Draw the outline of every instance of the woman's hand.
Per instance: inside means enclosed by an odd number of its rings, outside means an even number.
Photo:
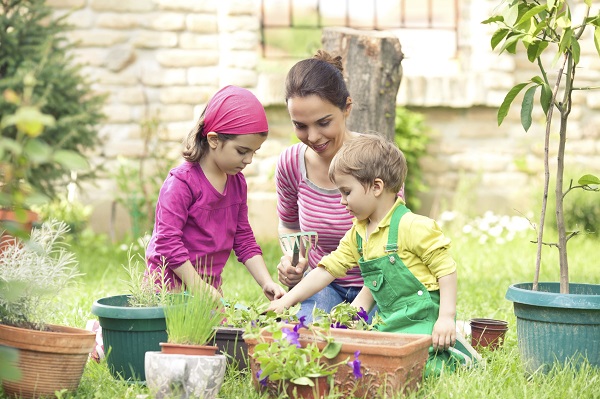
[[[434,350],[438,351],[442,351],[446,350],[450,347],[455,345],[456,339],[456,327],[454,319],[450,317],[445,317],[441,316],[443,317],[439,317],[434,326],[432,333],[432,343]]]
[[[277,267],[278,271],[278,275],[279,281],[283,284],[288,287],[293,287],[297,284],[302,280],[304,273],[308,265],[308,260],[304,258],[300,258],[298,263],[295,268],[291,265],[291,256],[287,255],[281,256],[280,262]]]
[[[285,293],[285,290],[278,284],[271,280],[271,281],[267,282],[263,287],[263,292],[267,298],[271,301],[281,298]]]

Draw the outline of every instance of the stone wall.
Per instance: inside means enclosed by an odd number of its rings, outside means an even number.
[[[108,118],[101,128],[104,144],[93,157],[94,162],[114,171],[119,156],[131,158],[139,157],[143,150],[144,122],[154,119],[160,121],[160,137],[172,144],[173,159],[177,159],[181,142],[213,93],[228,83],[252,89],[267,108],[272,133],[252,163],[245,171],[249,185],[249,205],[251,222],[258,237],[276,237],[275,194],[273,180],[274,165],[281,150],[293,142],[292,130],[283,101],[283,79],[289,65],[279,65],[275,72],[260,59],[259,4],[257,0],[231,0],[220,2],[203,0],[48,0],[59,15],[70,12],[68,19],[76,28],[68,37],[77,42],[76,60],[84,64],[84,71],[95,83],[95,89],[108,95],[105,111]],[[542,176],[542,137],[541,114],[537,113],[535,126],[526,134],[519,124],[518,100],[501,128],[496,124],[496,111],[508,89],[518,82],[531,78],[535,74],[526,59],[492,53],[489,42],[493,28],[479,23],[490,15],[498,1],[462,0],[459,28],[459,47],[455,59],[436,60],[435,43],[422,43],[432,48],[431,58],[412,57],[406,53],[404,73],[397,102],[426,115],[426,122],[431,128],[432,141],[422,162],[429,191],[422,194],[423,204],[421,212],[436,217],[442,209],[463,207],[477,214],[490,209],[500,213],[529,212],[531,194],[536,191]],[[593,172],[600,169],[600,93],[586,92],[578,95],[569,134],[568,157]],[[97,231],[124,230],[128,224],[127,213],[117,207],[117,215],[111,215],[111,204],[115,190],[115,182],[107,176],[82,192],[82,200],[95,206],[92,224]],[[582,51],[580,85],[600,82],[600,63],[591,39],[591,30]]]

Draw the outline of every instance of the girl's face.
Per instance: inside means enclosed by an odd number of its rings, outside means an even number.
[[[226,174],[233,175],[238,173],[251,163],[254,155],[268,137],[266,135],[254,134],[250,134],[236,135],[234,139],[220,141],[215,133],[209,133],[209,143],[211,147],[211,151],[212,157],[217,167]]]
[[[332,158],[342,145],[347,134],[346,121],[351,109],[351,100],[348,98],[348,104],[345,111],[340,110],[338,107],[316,95],[311,95],[304,97],[292,97],[287,100],[287,106],[297,138],[316,152],[319,156],[327,158]]]
[[[369,219],[374,212],[376,207],[376,198],[372,189],[372,188],[365,189],[365,187],[354,177],[348,174],[335,174],[335,183],[341,194],[341,199],[340,203],[345,206],[347,211],[359,220]]]

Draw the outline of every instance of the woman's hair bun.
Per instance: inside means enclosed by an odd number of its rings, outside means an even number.
[[[315,54],[313,58],[324,61],[330,64],[336,68],[341,72],[343,72],[342,57],[338,55],[339,56],[334,56],[332,55],[328,52],[324,50],[318,50],[316,54]]]

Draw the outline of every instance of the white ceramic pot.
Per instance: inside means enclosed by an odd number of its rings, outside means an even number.
[[[166,354],[159,352],[145,352],[145,370],[147,386],[157,399],[166,398],[180,398],[184,399],[200,397],[206,399],[212,399],[216,398],[223,382],[226,368],[226,359],[224,355],[205,356],[170,354]]]

